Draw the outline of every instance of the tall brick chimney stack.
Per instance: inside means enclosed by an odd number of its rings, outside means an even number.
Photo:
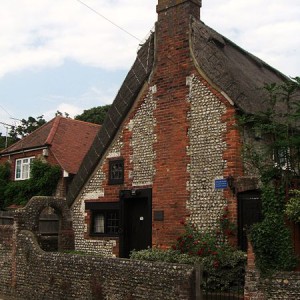
[[[203,0],[159,0],[156,9],[158,16],[158,20],[156,28],[156,41],[157,45],[156,50],[156,57],[158,64],[162,61],[164,65],[169,64],[172,60],[172,64],[178,64],[185,68],[187,67],[187,60],[190,60],[189,38],[191,18],[192,17],[198,20],[200,19],[200,8]],[[170,78],[170,69],[166,75]],[[159,69],[161,73],[163,70]]]
[[[156,85],[157,91],[154,96],[158,103],[155,112],[157,142],[154,147],[156,158],[156,173],[153,184],[153,210],[163,210],[165,215],[164,229],[160,231],[159,238],[153,237],[153,244],[169,245],[173,243],[182,230],[180,219],[189,213],[186,208],[190,196],[186,186],[189,179],[188,167],[190,160],[187,150],[189,143],[187,131],[189,127],[189,122],[187,115],[190,108],[187,100],[189,93],[189,87],[187,83],[187,78],[196,72],[190,49],[190,36],[192,19],[200,19],[201,0],[159,0],[156,8],[158,15],[158,20],[156,24],[156,42],[155,65],[150,85]],[[170,198],[173,203],[170,207]]]

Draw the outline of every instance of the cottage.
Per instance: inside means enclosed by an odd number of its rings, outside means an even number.
[[[241,153],[243,137],[237,126],[236,115],[241,112],[255,114],[268,108],[264,100],[268,96],[262,88],[265,83],[282,82],[288,78],[256,57],[247,52],[200,21],[201,0],[158,0],[157,10],[158,18],[155,30],[138,51],[136,60],[121,87],[98,134],[69,190],[67,200],[73,211],[76,249],[111,256],[127,257],[132,249],[145,249],[149,247],[170,247],[182,229],[181,220],[188,220],[201,230],[213,230],[224,209],[228,207],[230,220],[239,226],[239,233],[233,242],[242,249],[247,247],[243,227],[260,219],[260,202],[258,180],[253,172],[244,166]]]
[[[5,149],[0,152],[0,165],[8,161],[11,169],[11,181],[27,180],[30,176],[30,163],[35,159],[40,159],[51,164],[60,166],[62,171],[62,176],[57,188],[56,196],[61,197],[65,196],[69,185],[74,176],[77,172],[84,157],[91,145],[100,127],[100,125],[79,121],[58,116],[53,119],[16,143]]]

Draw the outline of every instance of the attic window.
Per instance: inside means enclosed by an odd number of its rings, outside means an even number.
[[[114,184],[122,184],[124,181],[124,160],[122,159],[118,159],[120,160],[113,160],[109,161],[109,184],[113,185]]]

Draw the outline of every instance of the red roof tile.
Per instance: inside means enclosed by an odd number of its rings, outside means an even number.
[[[21,150],[37,148],[47,146],[48,145],[62,168],[64,170],[72,174],[76,174],[85,155],[89,149],[95,137],[101,126],[96,124],[85,122],[57,116],[53,119],[16,143],[1,151],[0,154],[12,154]]]

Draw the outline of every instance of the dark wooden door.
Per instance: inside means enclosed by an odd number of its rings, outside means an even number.
[[[141,191],[134,196],[128,196],[121,198],[122,204],[122,230],[122,234],[120,242],[120,255],[123,257],[129,257],[130,251],[135,250],[141,250],[146,249],[152,245],[152,223],[151,202],[151,198]]]
[[[238,236],[239,246],[242,251],[247,251],[247,231],[253,224],[261,221],[262,217],[261,195],[259,191],[253,190],[254,191],[249,191],[238,194]]]

